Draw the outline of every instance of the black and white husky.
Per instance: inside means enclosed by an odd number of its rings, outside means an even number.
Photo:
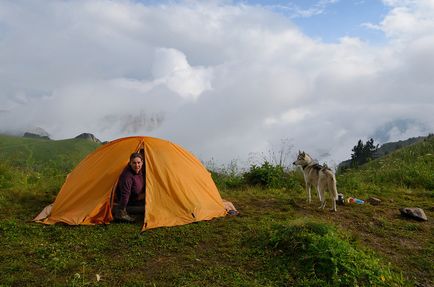
[[[326,204],[325,197],[325,191],[329,191],[331,195],[332,199],[332,211],[336,211],[336,201],[338,196],[337,192],[336,183],[336,179],[334,174],[332,170],[325,165],[323,166],[316,163],[314,161],[306,152],[299,152],[297,159],[293,164],[302,167],[306,186],[306,190],[309,204],[311,201],[311,189],[313,185],[317,190],[318,195],[321,202],[320,208],[323,210]]]

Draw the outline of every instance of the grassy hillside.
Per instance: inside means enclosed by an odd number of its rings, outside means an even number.
[[[0,137],[0,144],[0,246],[0,286],[248,286],[431,286],[434,273],[433,207],[434,203],[432,184],[433,156],[434,147],[432,139],[393,153],[358,170],[350,171],[338,177],[338,190],[346,195],[365,199],[372,195],[384,200],[380,206],[366,204],[338,206],[338,213],[318,210],[319,202],[316,198],[310,206],[305,201],[301,173],[294,174],[292,189],[263,189],[256,187],[221,190],[222,196],[234,203],[241,213],[239,217],[229,217],[172,228],[159,228],[139,234],[140,224],[112,224],[105,226],[44,226],[30,221],[43,207],[54,199],[67,173],[82,158],[95,147],[84,141],[50,141],[5,137]],[[430,221],[420,222],[400,218],[398,207],[416,206],[424,208]]]
[[[64,172],[68,171],[80,161],[85,156],[91,151],[98,147],[99,144],[86,140],[80,139],[53,140],[43,139],[29,138],[0,135],[0,159],[2,162],[6,161],[13,166],[19,168],[26,168],[38,171],[43,171],[47,170],[47,166],[55,169],[55,172]]]
[[[375,191],[373,187],[365,186],[371,184],[380,187],[392,187],[414,189],[425,189],[429,191],[434,190],[434,136],[430,136],[421,142],[402,148],[383,157],[368,163],[358,169],[346,172],[341,180],[351,179],[356,183],[351,187],[356,190],[360,189],[365,191],[376,192],[381,194],[381,190]],[[351,184],[347,181],[346,184]]]
[[[90,152],[97,148],[99,144],[89,141],[81,139],[72,139],[53,141],[55,140],[40,139],[19,137],[0,135],[0,162],[6,166],[23,171],[42,173],[47,175],[54,173],[62,175],[69,171],[83,158]]]
[[[87,154],[96,149],[100,145],[90,141],[79,139],[55,140],[29,138],[0,135],[0,210],[1,208],[0,218],[7,218],[12,215],[28,209],[30,204],[36,204],[47,203],[53,200],[66,176],[80,160],[84,158]]]
[[[410,138],[406,140],[402,140],[395,142],[390,142],[382,144],[379,148],[376,149],[373,155],[373,158],[376,159],[384,156],[392,152],[408,146],[413,145],[419,142],[425,141],[428,138],[433,136],[434,135],[430,135],[426,136],[423,136]],[[352,165],[352,160],[350,159],[344,161],[340,163],[339,164],[337,169],[339,170],[343,170],[351,167]]]

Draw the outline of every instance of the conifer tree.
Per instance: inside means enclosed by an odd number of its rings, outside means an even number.
[[[352,166],[355,167],[359,166],[373,159],[374,154],[378,147],[378,144],[374,146],[374,141],[371,137],[364,145],[362,141],[363,140],[359,140],[357,144],[353,147],[351,156]]]

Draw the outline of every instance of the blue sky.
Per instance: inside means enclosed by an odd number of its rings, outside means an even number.
[[[380,0],[331,0],[326,1],[310,0],[280,1],[271,1],[247,0],[239,2],[241,3],[264,6],[288,17],[307,35],[325,42],[337,42],[339,38],[348,36],[353,37],[358,37],[366,41],[373,43],[383,43],[385,39],[384,35],[381,31],[370,29],[363,25],[365,23],[377,24],[381,21],[390,9]]]
[[[220,2],[227,4],[230,3],[256,6],[260,6],[273,11],[286,17],[295,23],[306,35],[319,40],[330,43],[336,42],[342,37],[358,37],[365,41],[379,44],[384,43],[385,39],[384,33],[378,30],[372,29],[362,25],[365,23],[378,24],[385,16],[390,9],[390,7],[386,5],[380,0],[271,0],[267,1],[261,0],[229,0]],[[164,1],[150,0],[139,0],[139,2],[154,5],[158,5],[162,3],[175,3],[195,2],[182,0],[175,1],[171,0]]]
[[[283,142],[289,143],[293,151],[304,150],[330,166],[349,158],[353,147],[359,139],[366,140],[371,136],[379,144],[434,132],[434,36],[434,0],[319,0],[315,1],[201,0],[160,1],[150,0],[28,0],[24,1],[0,1],[0,133],[22,134],[26,131],[43,129],[54,139],[70,138],[87,131],[103,141],[131,135],[144,135],[160,137],[180,144],[205,161],[212,158],[217,162],[248,161],[252,154],[266,153]]]

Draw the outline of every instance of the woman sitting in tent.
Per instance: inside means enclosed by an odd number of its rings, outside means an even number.
[[[129,164],[123,171],[119,178],[116,190],[116,200],[117,204],[115,208],[115,219],[122,221],[133,222],[136,220],[127,213],[127,207],[137,207],[134,209],[139,209],[144,212],[145,186],[145,181],[143,164],[144,162],[143,155],[137,152],[131,154]]]

